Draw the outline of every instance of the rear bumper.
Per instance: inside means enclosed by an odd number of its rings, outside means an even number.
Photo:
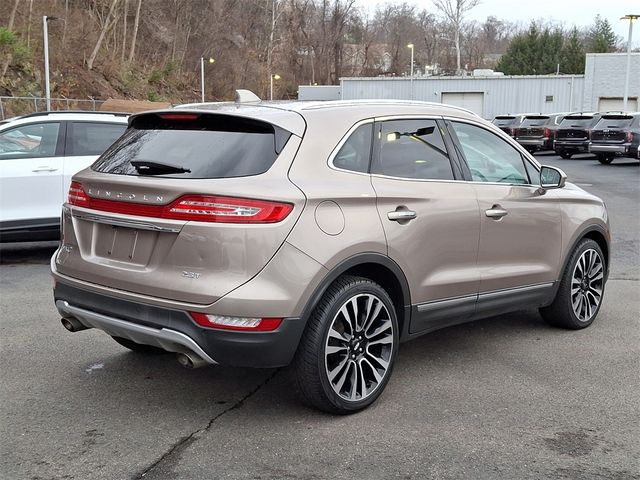
[[[521,138],[516,137],[515,140],[523,146],[537,149],[538,150],[544,150],[552,148],[552,141],[548,138],[544,137],[531,139]]]
[[[554,150],[561,150],[575,152],[588,152],[589,146],[589,141],[587,140],[580,141],[562,140],[554,140]]]
[[[57,277],[54,289],[54,299],[59,312],[63,317],[76,319],[85,327],[99,329],[110,335],[125,338],[135,342],[155,346],[171,352],[195,354],[207,363],[233,366],[270,368],[284,366],[290,363],[295,353],[305,325],[301,318],[285,318],[277,330],[269,332],[243,332],[204,328],[197,325],[185,311],[132,302],[85,290],[66,284]]]
[[[623,155],[629,152],[630,144],[620,144],[612,145],[604,144],[590,143],[589,148],[589,152],[600,153],[610,153]]]

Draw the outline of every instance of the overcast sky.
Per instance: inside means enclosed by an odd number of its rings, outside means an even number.
[[[481,3],[467,14],[468,19],[480,21],[491,15],[514,22],[521,22],[526,25],[532,20],[539,19],[558,21],[568,27],[575,25],[581,27],[592,24],[595,16],[599,14],[610,22],[616,34],[623,38],[626,45],[629,23],[619,19],[626,14],[640,14],[640,0],[481,0]],[[436,13],[431,0],[356,0],[357,4],[374,13],[376,5],[387,3],[400,3],[404,1],[421,9],[425,8],[430,11]],[[633,48],[640,48],[640,21],[636,20],[633,26]]]

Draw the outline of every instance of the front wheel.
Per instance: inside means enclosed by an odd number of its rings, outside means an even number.
[[[556,297],[550,306],[539,309],[543,317],[550,325],[571,329],[581,329],[591,325],[598,313],[603,299],[606,275],[606,266],[603,253],[599,245],[593,239],[584,239],[578,245],[571,256],[560,283]]]
[[[598,155],[597,158],[600,163],[606,165],[611,164],[614,158],[613,156],[607,155]]]
[[[371,405],[381,394],[389,380],[397,353],[399,335],[397,318],[393,303],[387,293],[380,285],[366,278],[345,275],[331,285],[312,314],[297,351],[293,366],[295,379],[303,401],[311,406],[330,413],[345,414],[357,412]]]

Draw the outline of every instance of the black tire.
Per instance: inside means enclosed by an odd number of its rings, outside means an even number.
[[[111,336],[117,343],[130,350],[135,352],[150,355],[158,355],[172,353],[157,347],[149,345],[141,344],[132,341],[121,337]]]
[[[371,405],[381,394],[390,378],[397,353],[399,333],[396,312],[392,301],[386,291],[376,283],[368,279],[354,276],[344,276],[337,279],[327,290],[311,315],[301,340],[292,366],[294,379],[303,402],[322,411],[335,414],[348,414],[357,412]],[[349,326],[348,317],[354,317],[357,326],[361,323],[364,327],[354,329],[355,334],[351,336],[345,327]],[[354,311],[353,301],[359,313],[352,315]],[[372,315],[378,307],[380,301],[379,313]],[[376,361],[379,368],[372,368]],[[343,397],[349,392],[350,399]],[[332,352],[327,349],[341,350]],[[332,380],[329,376],[335,372]]]
[[[559,156],[564,159],[569,159],[573,156],[573,152],[565,151],[564,150],[558,152]]]
[[[601,155],[601,154],[597,156],[598,161],[602,164],[609,165],[607,164],[611,164],[614,158],[613,156],[609,155]]]
[[[577,246],[571,256],[563,275],[555,298],[552,304],[539,310],[546,323],[555,326],[575,330],[588,327],[595,319],[599,311],[604,295],[607,267],[604,255],[599,245],[593,239],[583,239]],[[585,285],[576,280],[577,264],[588,252],[595,252],[599,258],[602,266],[601,272],[602,276],[601,280],[590,280],[590,271]],[[589,294],[591,287],[600,290],[600,296],[587,318],[579,318],[574,307],[574,301],[582,292],[583,286],[588,289],[582,300],[589,301],[596,298],[593,292]],[[572,297],[572,285],[575,290]],[[598,277],[594,273],[593,278]]]

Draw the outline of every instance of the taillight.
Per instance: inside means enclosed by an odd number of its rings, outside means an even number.
[[[550,138],[551,136],[551,130],[548,128],[544,128],[543,132],[543,136],[547,138]]]
[[[186,195],[167,205],[151,205],[129,202],[93,198],[88,196],[79,182],[72,182],[69,192],[69,203],[89,209],[129,215],[179,220],[221,223],[276,223],[285,219],[293,209],[293,204],[272,201],[207,195]]]
[[[634,135],[632,131],[627,131],[625,134],[625,141],[628,142],[633,142]]]
[[[513,137],[515,137],[519,135],[519,129],[515,128],[511,128],[510,131],[511,129],[510,135]]]
[[[199,325],[208,328],[212,328],[228,330],[245,331],[272,331],[278,328],[282,322],[282,318],[259,318],[237,317],[213,315],[195,312],[190,312],[191,317]]]
[[[274,223],[285,219],[294,207],[290,204],[260,200],[226,197],[190,195],[180,198],[165,208],[163,218],[186,220],[231,223]]]
[[[68,197],[68,203],[79,206],[86,206],[89,202],[89,198],[86,194],[82,186],[79,182],[72,181],[69,188]]]
[[[168,113],[164,114],[159,114],[160,118],[164,120],[181,121],[193,121],[197,120],[199,116],[198,114],[182,113]]]

